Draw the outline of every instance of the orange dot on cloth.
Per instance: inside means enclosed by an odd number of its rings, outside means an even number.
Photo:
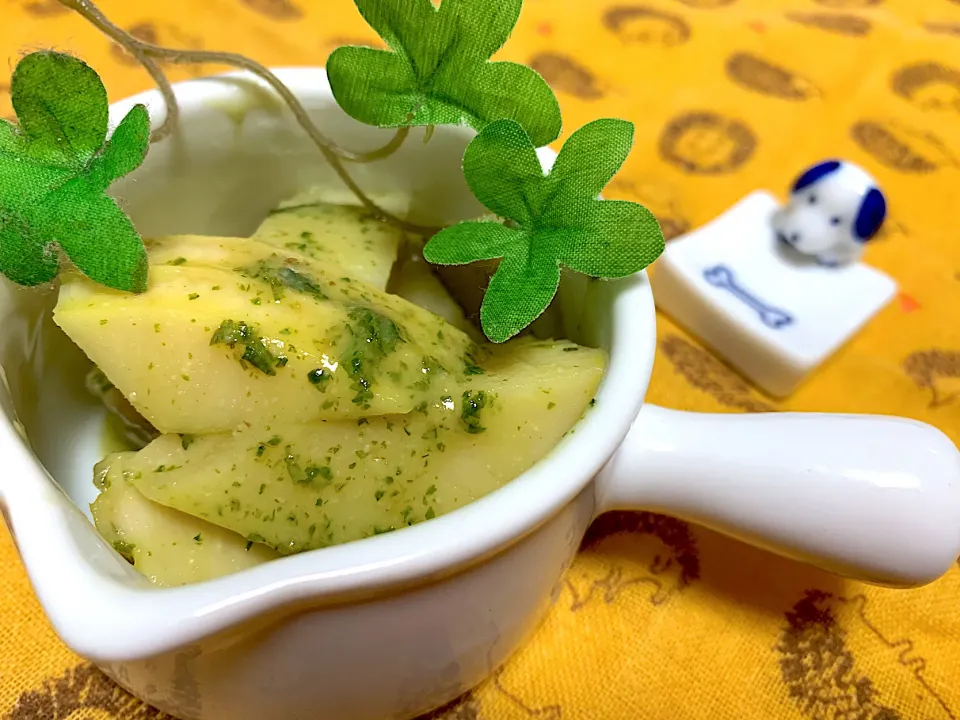
[[[921,309],[921,304],[913,297],[904,293],[899,293],[897,297],[902,311],[908,313]]]

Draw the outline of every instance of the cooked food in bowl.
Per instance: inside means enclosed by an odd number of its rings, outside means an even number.
[[[107,454],[93,473],[100,493],[91,508],[98,531],[139,571],[159,585],[177,585],[212,578],[279,557],[389,532],[442,515],[494,491],[536,463],[570,430],[589,406],[605,367],[604,351],[528,334],[499,345],[485,342],[403,232],[377,220],[358,207],[327,202],[313,190],[276,208],[251,238],[179,236],[148,239],[149,290],[137,295],[111,290],[77,273],[65,273],[53,319],[96,365],[93,386],[122,421],[132,448]]]

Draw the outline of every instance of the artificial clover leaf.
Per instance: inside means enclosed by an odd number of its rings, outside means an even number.
[[[549,144],[560,135],[561,115],[557,100],[546,81],[530,67],[510,62],[489,62],[490,57],[504,45],[519,18],[522,0],[443,0],[438,9],[428,0],[354,0],[362,15],[392,49],[387,51],[347,45],[332,52],[326,67],[334,97],[346,113],[363,123],[383,127],[465,124],[479,130],[494,120],[505,119],[517,120],[538,147]]]
[[[664,250],[664,239],[657,220],[645,207],[632,202],[598,199],[598,195],[620,169],[633,143],[633,124],[620,120],[607,119],[591,122],[573,134],[560,151],[549,175],[544,175],[533,144],[520,125],[508,119],[488,124],[468,146],[463,162],[466,180],[477,200],[506,221],[468,221],[442,230],[425,245],[424,256],[431,264],[459,265],[481,260],[501,259],[486,291],[481,308],[481,323],[486,336],[494,342],[505,342],[533,322],[553,300],[559,284],[561,265],[596,278],[620,278],[641,270],[654,261]]]
[[[111,183],[141,165],[149,144],[150,121],[145,107],[137,104],[121,121],[108,141],[108,95],[98,75],[79,59],[55,52],[36,52],[20,60],[11,80],[11,97],[19,125],[0,120],[0,272],[19,285],[34,286],[51,281],[59,273],[61,249],[77,268],[96,282],[120,290],[136,292],[146,290],[147,256],[141,239],[128,217],[106,193]]]

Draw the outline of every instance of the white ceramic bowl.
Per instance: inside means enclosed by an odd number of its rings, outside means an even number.
[[[623,281],[598,284],[566,280],[560,301],[571,337],[608,348],[611,360],[595,406],[547,458],[499,491],[449,515],[397,532],[290,557],[210,582],[174,589],[157,589],[136,573],[94,532],[86,507],[94,496],[91,467],[98,458],[102,411],[82,390],[86,361],[48,318],[53,295],[0,285],[0,361],[8,383],[0,392],[1,506],[40,601],[62,639],[138,696],[177,717],[208,720],[376,720],[409,718],[444,703],[479,682],[507,658],[542,617],[589,523],[598,513],[617,508],[641,508],[674,514],[791,556],[869,581],[904,586],[927,583],[945,572],[960,552],[960,455],[949,439],[933,428],[907,419],[789,414],[743,416],[687,414],[643,405],[655,350],[655,305],[644,273]],[[152,148],[143,168],[115,188],[143,233],[249,233],[274,203],[307,183],[334,182],[332,174],[285,110],[258,85],[230,76],[177,85],[183,112],[182,133]],[[415,132],[399,154],[375,165],[352,167],[367,189],[412,188],[416,220],[439,222],[463,218],[479,211],[462,178],[460,159],[471,134],[464,130],[440,127],[427,146]],[[390,133],[354,124],[334,105],[322,69],[293,69],[280,73],[325,130],[348,147],[376,147]],[[156,119],[163,115],[157,93],[147,93],[114,106],[114,122],[136,102],[146,102]]]

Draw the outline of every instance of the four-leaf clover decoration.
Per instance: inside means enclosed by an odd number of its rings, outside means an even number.
[[[0,120],[0,272],[19,285],[34,286],[51,281],[59,273],[61,249],[79,270],[97,282],[119,290],[138,292],[146,290],[148,261],[143,244],[130,219],[105,192],[114,181],[141,165],[149,144],[150,121],[145,106],[137,105],[123,118],[108,142],[108,105],[106,91],[97,73],[75,57],[53,52],[35,52],[20,60],[11,80],[11,99],[19,121],[18,126]]]
[[[548,175],[543,172],[536,150],[558,137],[562,120],[555,96],[540,76],[525,66],[488,60],[507,39],[519,16],[522,0],[443,0],[438,9],[428,0],[354,0],[365,18],[391,44],[391,52],[357,47],[342,47],[332,55],[327,72],[340,107],[361,121],[384,126],[467,124],[479,130],[463,157],[463,171],[472,193],[498,219],[466,222],[441,230],[427,243],[423,256],[433,264],[456,265],[482,260],[500,260],[483,297],[481,324],[490,341],[505,342],[535,321],[557,293],[562,267],[596,278],[620,278],[645,268],[664,251],[664,238],[654,215],[637,203],[600,199],[599,194],[623,165],[633,143],[633,124],[610,118],[589,123],[568,138]],[[146,290],[148,262],[143,242],[126,213],[105,192],[114,181],[140,166],[149,146],[150,121],[145,107],[137,104],[121,121],[108,140],[107,93],[96,71],[69,55],[46,51],[30,54],[17,63],[10,90],[18,124],[0,121],[0,272],[21,286],[41,285],[57,277],[63,255],[92,280],[120,291],[139,292]]]
[[[425,245],[424,256],[431,264],[456,265],[482,260],[501,259],[486,291],[481,309],[481,323],[486,336],[494,342],[505,342],[535,320],[551,302],[559,286],[561,265],[594,278],[620,278],[641,270],[654,261],[664,250],[664,239],[657,220],[644,206],[630,202],[597,198],[625,161],[633,142],[633,124],[623,120],[605,119],[591,122],[570,136],[558,155],[549,175],[544,174],[533,143],[520,125],[510,119],[489,123],[468,146],[462,164],[470,190],[485,207],[507,222],[467,221],[440,231]]]
[[[551,88],[534,69],[511,62],[489,62],[489,58],[503,46],[519,18],[522,0],[444,0],[438,9],[428,0],[354,0],[362,15],[392,49],[387,51],[355,46],[340,47],[328,58],[327,71],[333,94],[340,107],[356,120],[379,127],[395,127],[449,124],[470,126],[479,131],[490,122],[509,118],[518,122],[538,147],[547,145],[560,135],[561,111]]]

